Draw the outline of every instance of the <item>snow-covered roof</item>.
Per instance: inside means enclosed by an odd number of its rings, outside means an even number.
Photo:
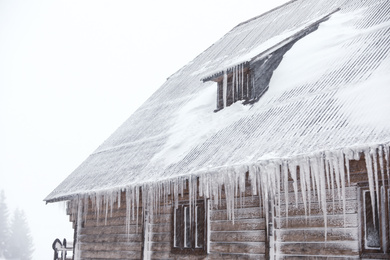
[[[51,201],[68,199],[74,195],[121,189],[131,186],[167,180],[180,176],[216,172],[223,168],[234,167],[277,159],[286,159],[329,151],[334,151],[389,144],[390,136],[390,0],[297,0],[289,3],[239,25],[173,75],[120,127],[44,200]],[[217,83],[201,81],[211,75],[248,61],[284,41],[304,28],[330,14],[330,18],[320,24],[318,29],[298,41],[284,56],[279,66],[274,72],[267,91],[257,103],[245,105],[238,102],[216,113]]]

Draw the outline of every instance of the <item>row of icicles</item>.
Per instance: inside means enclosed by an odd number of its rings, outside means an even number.
[[[137,226],[146,215],[150,218],[159,213],[162,204],[167,205],[173,205],[177,208],[180,198],[187,194],[189,203],[193,206],[198,199],[208,199],[210,206],[218,207],[226,199],[226,209],[227,218],[234,222],[235,218],[235,208],[242,206],[246,188],[250,189],[251,196],[259,196],[262,213],[268,224],[269,220],[269,206],[274,207],[274,216],[280,219],[281,215],[281,205],[285,206],[285,217],[288,218],[288,209],[291,203],[288,191],[291,183],[293,187],[295,207],[298,207],[299,195],[303,204],[306,217],[310,215],[311,203],[316,202],[322,211],[325,225],[325,241],[326,239],[327,217],[327,190],[331,195],[332,203],[338,202],[343,208],[345,221],[346,195],[346,188],[350,183],[350,160],[359,160],[363,153],[365,159],[370,196],[371,196],[372,208],[376,208],[375,202],[380,204],[379,188],[386,185],[385,178],[390,184],[389,171],[390,173],[389,145],[380,145],[380,146],[354,150],[350,149],[331,152],[322,152],[308,156],[298,157],[294,159],[278,159],[262,161],[254,164],[228,167],[162,181],[131,186],[123,189],[87,194],[71,202],[70,207],[73,214],[77,214],[78,224],[87,219],[88,205],[92,205],[92,209],[96,214],[97,219],[104,214],[105,222],[115,209],[121,207],[121,194],[125,191],[126,199],[126,224],[128,235],[130,231],[130,221],[136,221]],[[373,209],[374,219],[377,213]],[[311,200],[317,196],[317,201]],[[245,184],[249,180],[249,187]]]

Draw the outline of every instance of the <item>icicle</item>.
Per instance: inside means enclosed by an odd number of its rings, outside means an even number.
[[[151,220],[151,216],[152,214],[147,211],[145,213],[145,219],[144,223],[145,227],[144,229],[145,231],[144,235],[145,243],[143,255],[144,255],[144,259],[150,259],[151,247],[152,234],[151,229],[151,224],[150,226]]]
[[[301,192],[304,206],[305,216],[306,218],[307,216],[307,189],[306,185],[308,172],[307,174],[304,164],[304,162],[300,162],[299,165],[299,176],[301,188]]]
[[[345,171],[344,154],[341,152],[343,151],[339,151],[337,155],[338,166],[341,179],[341,196],[343,207],[343,214],[344,226],[346,222],[346,196],[345,183],[346,185],[345,176]]]
[[[81,252],[80,243],[79,238],[80,240],[81,231],[82,215],[82,209],[83,205],[82,201],[84,200],[78,198],[77,201],[77,233],[76,237],[75,256],[75,260],[79,260],[81,257]]]
[[[308,157],[307,159],[306,157],[305,162],[303,166],[304,166],[304,170],[306,173],[306,185],[308,193],[307,195],[308,203],[308,214],[310,217],[311,213],[311,209],[312,191],[312,180],[310,168],[310,161]],[[316,187],[313,187],[313,191],[314,189]]]
[[[334,190],[335,186],[334,174],[332,158],[331,159],[330,153],[327,152],[325,153],[326,157],[326,162],[329,166],[329,171],[331,184],[331,188],[332,206],[332,211],[334,215],[335,203],[335,194]]]
[[[382,182],[382,187],[386,186],[385,185],[385,182],[384,167],[383,149],[383,146],[381,146],[378,148],[378,152],[380,167]]]
[[[380,199],[379,192],[380,194],[379,186],[378,169],[377,161],[377,157],[376,148],[372,149],[370,149],[372,154],[372,158],[374,167],[374,178],[375,182],[376,196],[377,199],[376,200],[377,203],[380,203]],[[373,209],[375,209],[374,207]]]
[[[288,171],[288,166],[286,161],[283,161],[282,169],[284,174],[283,173],[284,179],[284,188],[285,196],[286,214],[286,226],[288,226],[288,214],[289,196],[289,192]]]
[[[383,252],[387,253],[387,243],[386,229],[388,229],[388,225],[386,222],[386,200],[382,198],[380,208],[381,223],[382,224],[381,228],[383,232],[382,233],[383,248],[386,250]],[[381,197],[384,198],[386,197],[386,190],[384,186],[382,186],[381,189]]]
[[[325,166],[324,164],[326,174],[327,184],[327,188],[330,189],[331,189],[332,185],[331,187],[331,178],[330,174],[331,176],[329,164],[326,157],[326,153],[324,156],[324,162]]]
[[[252,164],[249,168],[249,171],[248,178],[251,184],[251,191],[253,192],[251,192],[253,196],[255,196],[257,195],[257,191],[256,176],[255,166],[253,165]]]
[[[247,93],[247,95],[248,99],[252,99],[251,98],[249,95],[249,74],[246,74],[246,87],[248,95]]]
[[[390,148],[387,144],[384,148],[384,152],[386,161],[386,170],[388,182],[389,188],[390,186],[390,160],[389,162],[390,156],[390,152],[389,150]]]
[[[84,214],[83,212],[84,218],[84,222],[87,222],[88,209],[89,205],[89,195],[84,195]]]
[[[293,186],[295,197],[295,206],[298,207],[298,189],[297,172],[297,168],[295,162],[293,165],[290,161],[289,166],[289,168],[290,174],[293,180]]]
[[[240,87],[239,89],[241,90],[241,100],[244,100],[244,88],[242,84],[240,85],[241,80],[243,79],[239,78],[238,77],[238,82],[236,83],[241,86]],[[240,74],[240,69],[239,67],[237,73]]]
[[[223,84],[223,107],[226,107],[227,105],[227,83],[228,79],[227,72],[225,69],[224,73]]]
[[[136,203],[135,192],[136,194],[137,187],[133,187],[131,190],[130,197],[131,208],[128,210],[131,210],[131,219],[134,221],[136,218],[136,212],[135,214],[136,208]],[[137,211],[137,215],[138,217],[138,213]]]
[[[121,198],[122,190],[119,190],[118,195],[118,210],[121,206]]]
[[[173,185],[174,185],[174,206],[176,210],[178,207],[179,193],[178,195],[179,189],[179,180],[177,177],[176,179]]]
[[[140,197],[139,196],[140,187],[135,186],[133,189],[133,193],[135,188],[135,203],[136,203],[134,207],[134,202],[133,205],[133,211],[134,213],[134,208],[135,206],[137,210],[136,212],[137,212],[136,214],[137,218],[135,224],[136,222],[137,228],[138,226],[138,219],[139,211],[138,213],[140,204],[139,201]],[[144,215],[144,209],[142,209],[142,215]],[[138,231],[138,228],[137,229]]]
[[[351,157],[351,152],[353,153],[350,149],[347,154],[347,152],[344,152],[345,162],[345,166],[347,171],[348,185],[349,187],[350,185],[350,161],[353,156],[353,154]]]
[[[263,199],[264,197],[262,193],[263,192],[262,187],[262,183],[260,170],[258,166],[254,166],[255,172],[257,187],[257,193],[259,198],[259,202],[261,206],[260,207],[260,216],[264,216],[265,215],[264,206],[264,201]]]
[[[128,236],[130,232],[130,226],[131,208],[131,204],[130,187],[127,187],[125,192],[126,200],[126,233]]]
[[[375,211],[376,205],[375,196],[374,175],[372,168],[372,160],[371,155],[369,150],[365,150],[364,152],[366,164],[367,171],[369,183],[369,187],[371,200],[373,216],[374,227],[376,225],[375,220],[376,213]]]
[[[280,221],[281,213],[280,215],[281,197],[281,164],[279,161],[275,166],[276,185],[277,200],[277,204],[276,208],[277,212],[276,216],[278,217],[278,225],[280,228]]]
[[[106,192],[103,196],[103,198],[104,204],[103,204],[105,207],[105,225],[107,225],[108,212],[109,200],[109,196]]]
[[[320,161],[318,165],[319,169],[318,169],[320,184],[320,192],[321,202],[324,220],[324,226],[325,232],[324,230],[325,236],[325,241],[327,241],[327,209],[326,190],[325,172],[324,167],[325,167],[324,163],[324,159],[322,155],[322,153],[318,159]]]
[[[241,64],[241,87],[244,91],[244,64]],[[248,92],[245,93],[247,93],[246,95],[248,96]],[[245,99],[244,96],[243,99]]]
[[[341,177],[339,165],[337,156],[333,154],[332,155],[332,165],[334,170],[335,176],[336,185],[337,189],[337,193],[338,197],[339,205],[341,205],[341,198],[342,200],[341,193],[341,185],[340,181]]]
[[[97,225],[99,222],[100,212],[102,200],[101,195],[97,193],[95,193],[96,209],[96,215]]]
[[[236,75],[235,72],[236,68],[234,67],[233,66],[233,70],[232,87],[231,86],[232,94],[232,99],[234,104],[235,100],[235,90],[237,87],[237,85],[235,83],[235,79]]]
[[[318,163],[318,159],[317,157],[313,157],[309,159],[310,165],[311,176],[313,180],[315,185],[313,185],[313,190],[316,189],[317,189],[317,193],[316,191],[317,197],[317,201],[320,209],[322,204],[321,191],[320,175],[318,170],[319,168]]]

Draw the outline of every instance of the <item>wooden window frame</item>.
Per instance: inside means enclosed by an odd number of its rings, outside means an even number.
[[[360,215],[361,241],[361,257],[368,259],[389,259],[390,255],[390,229],[389,231],[390,223],[390,187],[387,185],[383,186],[380,180],[379,190],[380,189],[379,193],[380,201],[376,203],[376,207],[379,207],[379,211],[376,211],[375,214],[379,223],[375,223],[379,229],[379,235],[380,245],[378,248],[372,247],[368,247],[366,244],[366,203],[365,199],[366,193],[369,197],[370,195],[369,187],[368,183],[360,183],[359,185],[360,207],[361,211]],[[376,197],[376,190],[375,195]]]
[[[246,65],[241,65],[237,67],[237,70],[230,70],[226,72],[226,79],[227,83],[226,90],[226,106],[224,106],[224,88],[223,90],[224,85],[225,75],[222,75],[212,80],[217,82],[217,106],[214,112],[217,112],[222,109],[229,106],[238,101],[242,100],[246,102],[252,97],[252,76],[251,71],[247,63]]]
[[[188,201],[184,202],[179,202],[178,208],[173,207],[172,218],[172,230],[171,249],[171,253],[175,254],[198,255],[207,255],[208,237],[208,200],[198,200],[195,205],[191,205]],[[200,236],[204,245],[198,246],[197,243],[198,229],[196,228],[197,222],[199,218],[196,214],[194,209],[197,209],[197,207],[202,207],[204,215],[199,217],[204,221],[202,225],[203,229],[203,235]],[[187,212],[191,211],[190,227],[189,242],[189,246],[185,246],[186,238],[186,225],[182,226],[179,230],[176,228],[180,227],[181,220],[185,223],[184,219],[184,215],[186,215],[186,210],[184,209],[188,209]],[[177,211],[181,217],[182,218],[178,218]],[[179,237],[179,243],[177,243],[177,237]],[[196,218],[192,216],[195,216],[192,214],[196,215]]]

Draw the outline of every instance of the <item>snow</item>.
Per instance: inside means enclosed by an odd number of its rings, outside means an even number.
[[[79,193],[81,201],[91,198],[97,212],[104,210],[107,217],[121,191],[126,191],[127,224],[136,216],[141,202],[143,211],[151,215],[156,212],[161,201],[168,201],[171,194],[176,206],[188,180],[190,204],[194,205],[197,195],[210,199],[210,205],[220,205],[223,192],[226,198],[227,218],[234,222],[236,204],[235,197],[242,197],[245,191],[245,173],[249,173],[250,187],[253,195],[259,195],[264,205],[263,213],[268,213],[268,200],[280,215],[281,200],[284,196],[287,217],[289,207],[297,206],[298,200],[303,200],[306,216],[310,215],[311,203],[317,202],[321,206],[326,230],[327,208],[326,192],[331,192],[334,206],[337,202],[344,210],[344,219],[346,204],[346,188],[350,181],[349,161],[360,159],[361,154],[365,154],[369,183],[370,196],[379,198],[379,191],[384,184],[378,180],[386,173],[389,178],[390,107],[389,103],[390,57],[388,22],[358,27],[364,22],[368,7],[361,3],[362,8],[355,6],[350,10],[346,7],[321,24],[317,30],[298,41],[285,55],[279,67],[274,71],[268,90],[257,103],[248,106],[238,102],[215,113],[217,87],[215,83],[202,83],[201,79],[208,75],[207,71],[224,71],[226,82],[226,71],[228,67],[262,51],[265,47],[281,40],[278,35],[285,37],[305,26],[316,17],[322,17],[335,9],[329,7],[319,10],[314,10],[310,19],[310,10],[302,10],[302,23],[280,31],[276,36],[256,41],[266,32],[267,26],[257,32],[251,23],[238,27],[198,57],[163,85],[160,90],[70,176],[46,200],[65,199]],[[245,46],[232,42],[232,36],[250,31],[244,38]],[[288,178],[293,180],[294,197],[288,196]],[[317,201],[312,201],[311,191],[317,195]],[[229,60],[223,62],[227,52],[231,54]],[[297,17],[303,7],[296,6]],[[366,3],[372,8],[379,8],[373,3]],[[297,166],[301,171],[298,179]]]

